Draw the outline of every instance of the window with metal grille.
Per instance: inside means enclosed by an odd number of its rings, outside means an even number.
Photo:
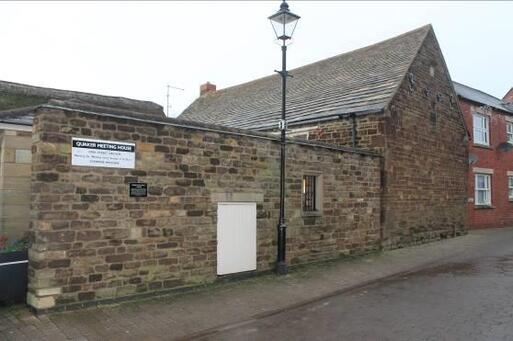
[[[308,212],[315,211],[317,210],[316,195],[316,176],[310,175],[304,175],[303,178],[303,191],[302,189],[303,195],[303,211]]]

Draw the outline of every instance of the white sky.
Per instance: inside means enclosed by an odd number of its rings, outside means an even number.
[[[274,35],[267,17],[278,10],[281,1],[238,2],[194,1],[172,2],[0,2],[0,79],[28,84],[149,100],[166,106],[166,83],[186,90],[171,90],[171,116],[176,116],[198,96],[200,84],[209,81],[222,88],[268,75],[280,67],[280,49],[274,42]],[[453,79],[482,90],[500,98],[513,86],[513,2],[346,2],[324,1],[289,1],[291,11],[301,16],[288,55],[288,66],[293,68],[374,43],[429,23],[433,25]]]

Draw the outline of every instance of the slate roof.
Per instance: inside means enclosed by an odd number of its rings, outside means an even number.
[[[378,112],[386,107],[398,88],[427,35],[432,29],[431,24],[379,43],[297,68],[289,71],[294,77],[287,80],[287,118],[289,125],[308,121],[313,122],[332,118],[342,114]],[[263,78],[203,95],[191,104],[179,117],[180,119],[248,129],[266,129],[275,127],[280,117],[281,103],[281,82],[279,74]]]
[[[502,100],[486,93],[468,86],[462,84],[457,82],[453,82],[454,84],[455,90],[458,95],[459,96],[472,101],[483,104],[502,111],[513,114],[513,105],[509,104]]]
[[[79,107],[85,109],[91,109],[96,112],[118,112],[128,116],[157,117],[166,117],[161,106],[153,102],[137,100],[122,97],[108,96],[89,93],[56,89],[35,86],[4,81],[0,81],[0,121],[6,123],[31,124],[31,115],[24,115],[39,105],[49,103],[63,101],[74,107]]]

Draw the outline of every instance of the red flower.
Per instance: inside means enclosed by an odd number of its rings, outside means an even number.
[[[4,235],[0,235],[0,249],[2,249],[6,247],[7,243],[8,237]]]

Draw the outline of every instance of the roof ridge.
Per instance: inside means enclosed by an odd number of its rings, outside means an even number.
[[[382,40],[375,43],[352,50],[340,53],[336,55],[322,59],[317,61],[302,65],[287,71],[290,73],[313,65],[318,64],[334,59],[341,57],[348,54],[357,52],[376,47],[378,45],[387,43],[393,40],[401,38],[408,35],[416,33],[423,30],[426,30],[426,35],[432,27],[431,23],[398,35]],[[206,94],[205,98],[206,97],[224,92],[226,90],[231,90],[240,86],[242,86],[269,78],[274,77],[279,77],[275,74],[272,74],[258,78],[245,82],[234,85]]]

